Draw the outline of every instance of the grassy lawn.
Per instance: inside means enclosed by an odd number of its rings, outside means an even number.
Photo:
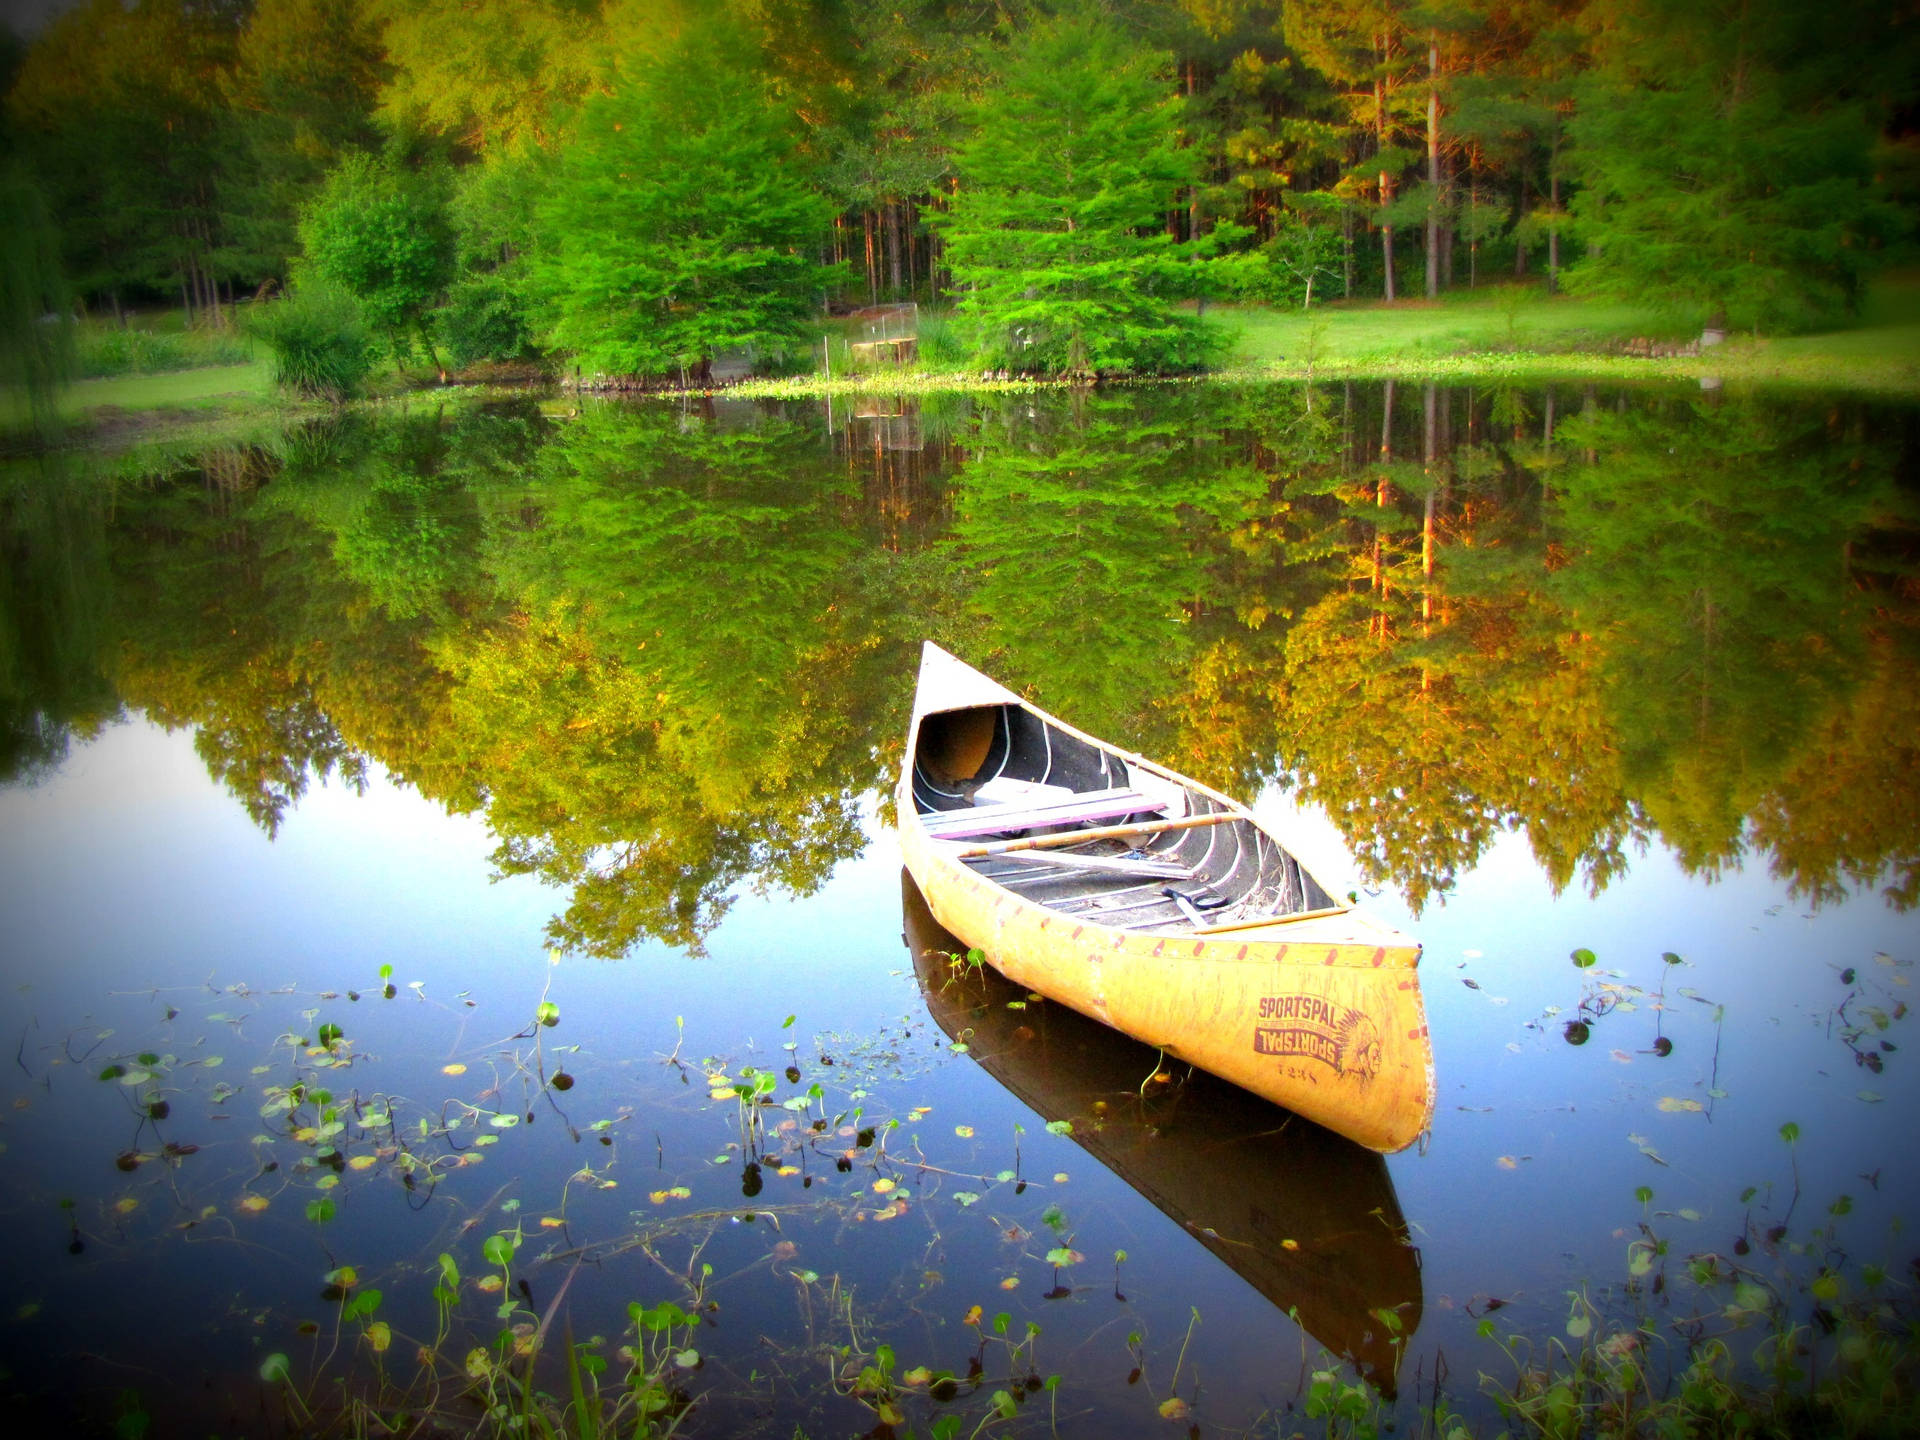
[[[1380,301],[1356,301],[1317,305],[1312,311],[1229,307],[1208,312],[1236,334],[1235,361],[1253,366],[1323,364],[1367,365],[1499,351],[1562,352],[1596,347],[1641,335],[1673,339],[1651,311],[1627,305],[1547,297],[1540,286],[1503,284],[1450,295],[1442,301],[1403,300],[1390,305]]]
[[[273,391],[266,362],[257,362],[76,381],[61,394],[59,408],[61,421],[68,430],[67,443],[112,444],[134,437],[275,412],[288,404]],[[0,449],[34,448],[30,420],[23,397],[0,389]]]
[[[62,414],[77,419],[104,408],[139,410],[163,408],[222,408],[237,400],[263,400],[272,394],[268,366],[263,360],[246,363],[155,373],[133,374],[79,381],[69,387],[62,399]]]
[[[1208,312],[1235,334],[1233,373],[1252,377],[1397,376],[1449,379],[1718,379],[1726,382],[1849,389],[1907,395],[1920,394],[1920,272],[1908,271],[1882,277],[1854,324],[1831,332],[1782,338],[1737,336],[1699,356],[1649,359],[1609,353],[1615,342],[1641,336],[1668,343],[1683,339],[1653,311],[1626,304],[1546,296],[1538,286],[1496,286],[1434,302],[1355,301],[1318,306],[1311,312],[1228,307]]]

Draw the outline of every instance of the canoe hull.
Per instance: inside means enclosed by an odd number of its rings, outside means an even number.
[[[1431,1049],[1416,970],[1418,947],[1282,939],[1254,932],[1187,935],[1122,931],[1056,914],[972,872],[909,821],[901,827],[905,862],[939,924],[974,948],[1009,979],[1381,1152],[1403,1150],[1429,1126],[1433,1100]]]

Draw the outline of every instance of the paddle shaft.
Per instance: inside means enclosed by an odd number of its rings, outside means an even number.
[[[954,858],[967,859],[1027,850],[1054,848],[1096,840],[1181,830],[1237,821],[1246,818],[1238,814],[1222,811],[1165,820],[1122,824],[1092,828],[1021,840],[997,842],[954,852]]]

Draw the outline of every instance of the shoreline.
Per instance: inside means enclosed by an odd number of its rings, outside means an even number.
[[[1486,351],[1444,356],[1351,357],[1235,364],[1197,375],[1116,377],[1098,381],[916,369],[895,373],[750,379],[701,389],[604,392],[559,380],[508,385],[488,381],[421,385],[349,401],[339,407],[264,391],[211,390],[203,397],[144,406],[104,403],[64,416],[64,433],[51,445],[41,442],[26,424],[10,424],[0,432],[0,457],[13,458],[79,449],[118,449],[182,438],[216,439],[269,422],[282,424],[333,412],[379,409],[426,399],[541,393],[563,394],[580,404],[709,397],[786,400],[882,395],[986,394],[1183,385],[1289,385],[1388,380],[1459,385],[1566,384],[1697,385],[1703,392],[1821,394],[1884,401],[1920,401],[1920,353],[1901,360],[1792,352],[1793,342],[1733,341],[1706,354],[1654,357],[1592,352]],[[197,371],[166,372],[181,381]]]

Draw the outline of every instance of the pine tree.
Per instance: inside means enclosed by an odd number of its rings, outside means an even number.
[[[1164,78],[1168,57],[1136,45],[1111,23],[1094,14],[1067,14],[1019,35],[1002,57],[993,84],[976,109],[974,134],[958,153],[960,189],[942,222],[952,276],[965,290],[959,309],[985,359],[1023,371],[1146,371],[1191,368],[1215,352],[1214,336],[1177,305],[1200,292],[1205,245],[1178,243],[1162,227],[1167,208],[1197,179],[1199,152],[1179,145],[1182,103]]]
[[[661,49],[634,48],[615,68],[611,92],[586,101],[539,213],[530,282],[547,315],[550,341],[593,369],[622,374],[660,373],[697,365],[722,348],[776,348],[794,341],[829,277],[815,256],[832,218],[827,204],[811,187],[797,151],[794,116],[774,99],[750,43],[722,12],[689,21],[679,37]]]
[[[1569,279],[1592,291],[1663,302],[1677,312],[1738,327],[1794,328],[1830,319],[1854,307],[1883,241],[1903,228],[1874,173],[1877,132],[1904,82],[1885,75],[1885,56],[1904,53],[1890,9],[1870,0],[1840,0],[1815,12],[1793,0],[1719,0],[1702,8],[1688,0],[1598,0],[1586,13],[1597,64],[1582,85],[1570,134],[1584,187],[1573,208],[1593,255]]]

